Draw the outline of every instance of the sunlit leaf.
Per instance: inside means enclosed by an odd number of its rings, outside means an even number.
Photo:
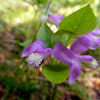
[[[39,40],[43,41],[43,42],[47,48],[49,47],[50,49],[51,45],[51,37],[53,33],[47,25],[46,23],[43,23],[40,28],[37,34],[37,40]]]
[[[69,70],[68,67],[63,64],[48,64],[50,65],[46,65],[42,67],[42,71],[44,75],[47,79],[53,83],[58,84],[62,83],[63,82],[67,79],[69,74]]]
[[[96,18],[90,6],[88,5],[84,7],[75,12],[68,16],[63,19],[59,25],[60,29],[62,29],[73,33],[74,34],[79,35],[88,33],[92,31],[96,26],[97,22],[96,23]]]

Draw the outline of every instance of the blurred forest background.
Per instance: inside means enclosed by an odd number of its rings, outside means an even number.
[[[91,68],[87,65],[82,65],[82,71],[80,76],[74,84],[70,85],[68,84],[67,80],[63,83],[58,85],[56,91],[54,91],[54,86],[53,82],[52,84],[46,79],[38,68],[34,69],[28,66],[26,58],[21,58],[21,54],[24,48],[34,41],[36,40],[36,34],[39,28],[40,24],[40,16],[44,14],[46,9],[48,5],[48,0],[0,0],[0,100],[50,100],[50,97],[54,96],[54,100],[100,100],[100,66],[98,68],[94,69]],[[52,0],[48,13],[57,14],[62,14],[63,16],[67,16],[73,12],[84,6],[88,4],[90,4],[97,19],[98,25],[99,28],[100,26],[100,0]],[[100,47],[95,50],[96,51],[90,50],[84,53],[87,54],[94,56],[99,63],[100,64]],[[48,58],[47,60],[43,63],[48,63]],[[53,26],[52,31],[54,28]]]

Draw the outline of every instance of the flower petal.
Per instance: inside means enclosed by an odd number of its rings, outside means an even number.
[[[91,33],[88,33],[94,35],[99,35],[100,33],[100,32],[99,28],[95,28]]]
[[[89,35],[90,40],[91,44],[89,48],[90,49],[94,50],[98,47],[100,43],[100,39],[96,36],[92,35]]]
[[[97,48],[99,46],[100,42],[100,37],[93,35],[90,33],[89,34],[81,35],[77,36],[77,38],[83,39],[81,38],[86,38],[89,39],[87,40],[91,42],[89,42],[90,44],[88,48],[93,50]],[[88,42],[87,43],[88,45]]]
[[[59,14],[54,16],[56,17],[55,18],[59,20],[63,20],[63,16]]]
[[[38,40],[34,42],[27,47],[26,47],[22,53],[22,57],[26,57],[27,56],[31,53],[33,53],[38,52],[36,51],[41,49],[42,50],[46,48],[43,42],[39,40]]]
[[[89,34],[83,34],[85,35],[79,35],[75,37],[78,38],[88,37]]]
[[[50,23],[55,24],[53,25],[59,26],[59,23],[62,21],[63,17],[62,15],[55,15],[55,16],[51,14],[48,14],[48,20],[46,20]]]
[[[86,62],[90,61],[91,62],[94,58],[92,56],[88,55],[77,55],[75,56],[78,61],[82,62]]]
[[[64,46],[62,44],[58,43],[56,43],[53,49],[53,53],[55,58],[61,61],[61,62],[70,64],[73,63],[73,62],[75,58],[72,52]]]
[[[47,48],[43,50],[39,50],[37,51],[41,56],[42,54],[44,58],[51,55],[52,53],[52,49],[51,48]]]
[[[77,79],[81,72],[81,65],[80,64],[76,59],[75,63],[69,65],[70,74],[69,75],[68,80],[71,85],[76,79]]]
[[[99,35],[100,34],[100,30],[97,28],[95,28],[92,32],[87,34],[81,35],[76,36],[77,38],[88,37],[91,35]]]
[[[71,45],[70,50],[75,54],[79,54],[87,50],[88,50],[89,46],[90,48],[91,43],[89,38],[85,37],[83,38],[81,38],[77,40]]]
[[[40,18],[40,21],[41,23],[46,21],[48,17],[46,15],[42,15]]]

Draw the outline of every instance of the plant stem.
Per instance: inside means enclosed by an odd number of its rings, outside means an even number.
[[[51,100],[54,100],[56,93],[57,87],[56,83],[54,89]]]
[[[50,96],[51,92],[50,89],[51,91],[50,87],[51,89],[51,83],[52,82],[48,81],[48,91],[47,95],[46,100],[50,100]]]
[[[9,86],[7,86],[6,89],[6,91],[4,95],[3,100],[7,100],[7,97],[9,93]]]
[[[50,1],[45,12],[45,16],[46,15],[49,8],[52,1],[53,0],[50,0]]]

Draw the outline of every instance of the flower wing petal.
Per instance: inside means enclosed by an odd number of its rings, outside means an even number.
[[[86,46],[89,44],[88,48],[94,50],[99,46],[100,43],[100,37],[94,35],[90,33],[89,34],[85,34],[85,35],[80,35],[76,37],[79,38],[79,40],[82,40],[83,37],[85,39],[86,38],[86,40],[85,41],[87,41],[85,42],[86,43],[85,46]],[[80,42],[83,45],[82,43]],[[77,41],[78,41],[78,40]],[[89,41],[89,42],[88,42]],[[87,43],[86,42],[87,42]],[[90,43],[90,44],[89,43]]]
[[[27,56],[31,53],[37,52],[37,50],[41,49],[42,50],[46,48],[43,42],[39,40],[38,40],[34,42],[27,47],[26,47],[22,53],[22,57],[26,57]]]
[[[99,46],[100,42],[100,41],[99,37],[92,35],[90,35],[89,38],[90,38],[91,44],[89,48],[90,49],[94,50]]]
[[[74,60],[75,58],[72,52],[64,46],[62,44],[58,43],[56,43],[53,49],[53,53],[54,57],[64,63],[66,63],[71,64]]]
[[[47,48],[43,50],[39,50],[37,51],[41,56],[42,54],[44,58],[51,55],[52,53],[52,49],[51,48]]]
[[[99,35],[100,33],[100,32],[99,28],[95,28],[91,33],[88,33],[94,35]]]
[[[69,75],[68,80],[71,85],[76,79],[77,79],[81,72],[81,65],[80,64],[76,59],[75,63],[69,65],[70,74]]]
[[[83,38],[81,38],[77,40],[71,45],[70,50],[75,54],[79,54],[87,50],[88,50],[89,46],[90,48],[91,43],[89,38],[85,37]]]
[[[89,37],[89,35],[99,35],[100,33],[100,32],[99,28],[95,28],[92,32],[87,34],[75,36],[78,38],[87,37]]]

